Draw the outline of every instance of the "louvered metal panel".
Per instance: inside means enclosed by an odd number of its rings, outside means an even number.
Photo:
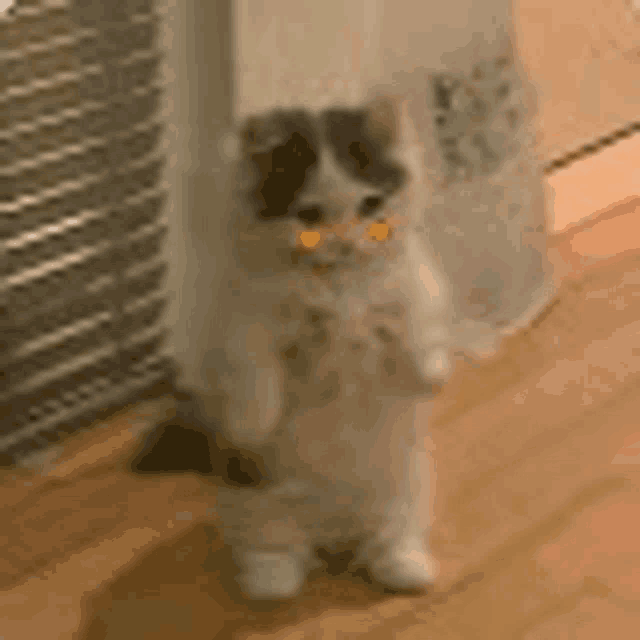
[[[91,421],[102,410],[117,406],[159,384],[171,384],[174,365],[160,354],[165,332],[161,322],[165,299],[161,288],[166,269],[160,253],[168,227],[164,216],[165,193],[161,183],[165,158],[158,145],[163,129],[157,108],[162,91],[157,72],[162,57],[157,44],[158,19],[152,1],[132,0],[19,1],[11,13],[0,18],[0,333],[0,451],[7,463]]]

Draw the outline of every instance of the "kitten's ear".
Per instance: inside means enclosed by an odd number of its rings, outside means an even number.
[[[275,118],[273,114],[250,115],[240,129],[239,139],[243,149],[247,152],[252,153],[258,153],[270,150],[277,142],[279,138],[274,125]]]
[[[263,138],[263,132],[265,128],[265,119],[255,115],[248,117],[241,131],[241,139],[245,147],[250,148],[259,145],[259,141]]]
[[[397,99],[389,95],[381,94],[373,98],[367,105],[367,113],[366,128],[371,135],[385,146],[390,146],[397,142],[400,137],[400,106]]]

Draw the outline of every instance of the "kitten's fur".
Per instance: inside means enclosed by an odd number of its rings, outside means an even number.
[[[224,435],[236,445],[248,448],[263,460],[270,476],[257,488],[221,489],[218,505],[226,542],[232,545],[241,572],[238,580],[246,595],[258,598],[289,597],[299,591],[307,571],[315,564],[314,546],[330,547],[342,540],[360,540],[359,557],[379,580],[394,587],[424,587],[432,580],[438,568],[426,545],[433,491],[429,479],[433,471],[424,433],[416,433],[429,410],[425,403],[431,383],[448,377],[450,347],[465,343],[464,332],[476,333],[463,322],[444,253],[439,256],[428,223],[436,187],[425,169],[425,143],[415,130],[408,99],[377,94],[359,108],[333,108],[328,110],[280,109],[248,121],[237,138],[237,192],[226,216],[228,242],[222,241],[227,268],[216,320],[222,345],[208,355],[207,366],[212,388],[225,392],[223,413],[213,393],[199,396],[198,407],[202,420],[220,424]],[[392,233],[383,242],[371,237],[368,230],[376,220],[385,220]],[[506,249],[488,247],[497,265],[514,244],[500,227]],[[308,251],[299,242],[300,232],[318,232],[320,243]],[[484,327],[495,333],[496,315],[483,309]],[[438,231],[444,220],[431,225]]]

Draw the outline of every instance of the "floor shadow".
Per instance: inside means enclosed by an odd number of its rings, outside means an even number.
[[[234,564],[230,547],[223,542],[218,528],[213,524],[198,523],[178,539],[158,546],[138,558],[136,564],[100,590],[88,596],[83,608],[85,625],[77,637],[83,640],[138,640],[148,633],[159,639],[190,638],[196,639],[231,638],[244,631],[268,631],[313,617],[331,607],[365,608],[376,602],[398,595],[414,595],[418,592],[392,590],[372,579],[366,567],[354,565],[358,541],[339,543],[330,549],[318,548],[314,551],[323,565],[310,573],[303,591],[297,598],[284,601],[252,601],[245,599],[235,581],[240,569]],[[234,448],[216,431],[204,428],[189,416],[182,415],[157,426],[144,440],[125,465],[127,472],[141,476],[195,473],[217,484],[256,488],[269,481],[269,474],[262,460],[251,453]]]
[[[196,640],[231,639],[247,631],[273,631],[281,627],[310,619],[331,608],[363,609],[397,594],[372,581],[367,571],[352,566],[354,543],[331,551],[317,550],[324,566],[312,572],[302,593],[295,598],[285,601],[251,601],[244,598],[234,580],[239,571],[233,561],[231,549],[223,543],[218,529],[214,525],[198,524],[177,540],[159,546],[139,558],[136,564],[100,590],[88,596],[83,606],[85,624],[78,634],[79,640],[138,640],[148,634],[159,640],[172,640],[177,637]]]
[[[159,425],[148,435],[125,466],[127,471],[136,475],[165,475],[169,473],[178,473],[191,472],[216,478],[228,485],[235,486],[257,487],[265,484],[271,478],[263,461],[258,456],[229,445],[217,431],[204,428],[196,422],[187,418],[177,417]]]

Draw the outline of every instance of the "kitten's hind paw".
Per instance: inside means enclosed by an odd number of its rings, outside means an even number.
[[[447,347],[436,347],[427,353],[422,362],[420,367],[422,375],[427,379],[442,381],[449,377],[452,367]]]
[[[439,562],[429,553],[417,541],[414,543],[408,542],[404,544],[391,547],[380,557],[370,563],[371,574],[381,583],[393,588],[405,589],[426,588],[432,584],[439,571]]]
[[[251,599],[287,599],[296,596],[301,590],[306,577],[305,558],[297,554],[282,552],[246,552],[242,558],[243,572],[235,578],[243,593]]]

